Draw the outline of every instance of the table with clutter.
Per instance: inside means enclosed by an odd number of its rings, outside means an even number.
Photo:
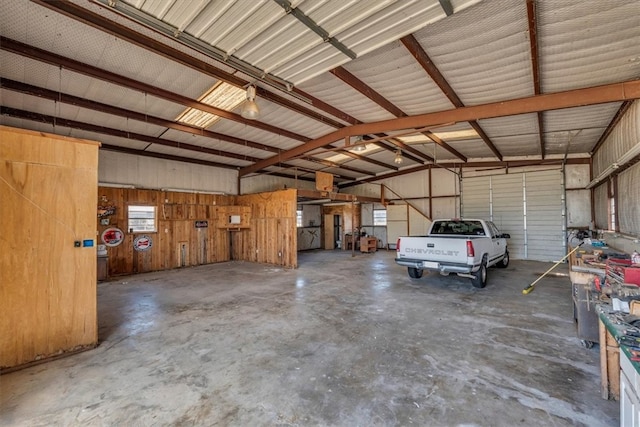
[[[640,254],[635,251],[629,254],[608,247],[605,242],[596,239],[585,238],[569,242],[572,247],[580,246],[574,256],[570,257],[570,275],[574,307],[574,321],[578,337],[586,348],[591,348],[595,342],[600,344],[601,382],[601,394],[604,399],[620,400],[621,425],[640,425]]]

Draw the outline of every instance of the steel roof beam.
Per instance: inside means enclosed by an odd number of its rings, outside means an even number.
[[[0,48],[17,54],[71,70],[75,72],[125,87],[130,89],[134,89],[176,103],[211,113],[221,117],[269,132],[303,142],[310,140],[310,138],[259,121],[244,119],[241,115],[203,103],[181,95],[120,75],[77,61],[4,37],[0,37]]]
[[[140,134],[124,130],[110,128],[102,126],[46,115],[2,106],[0,112],[3,115],[62,126],[77,129],[128,139],[140,141],[169,147],[176,148],[240,160],[248,162],[255,162],[261,160],[258,158],[206,147]]]
[[[356,168],[346,165],[333,162],[325,159],[320,159],[306,156],[301,158],[301,160],[309,161],[314,163],[321,164],[329,168],[335,168],[344,169],[345,171],[349,171],[365,175],[373,175],[373,173],[369,171],[361,170],[363,169]]]
[[[444,77],[440,71],[435,65],[417,40],[412,34],[399,39],[405,47],[422,67],[455,107],[460,108],[465,106],[462,101]],[[482,129],[478,122],[473,120],[469,122],[471,126],[478,134],[493,153],[499,160],[502,160],[502,155],[490,139]]]
[[[529,32],[530,50],[534,89],[534,94],[537,95],[541,94],[541,87],[538,46],[537,37],[537,22],[535,6],[535,0],[527,0],[528,34]],[[537,119],[539,134],[541,158],[545,159],[546,153],[544,131],[543,112],[537,112]]]
[[[378,105],[397,117],[406,117],[407,114],[372,88],[367,85],[343,67],[339,66],[329,71],[345,83],[353,88]],[[421,132],[426,136],[436,143],[462,160],[466,161],[466,157],[437,137],[430,132]],[[397,139],[390,139],[391,142],[399,146],[426,160],[433,161],[433,158],[417,150],[412,150],[405,144],[398,144]],[[418,162],[423,164],[423,161]]]
[[[120,38],[162,56],[237,87],[245,87],[249,82],[179,50],[171,47],[125,26],[85,9],[78,5],[69,2],[57,1],[32,0],[33,2]],[[259,96],[298,113],[334,127],[340,127],[344,125],[312,110],[258,86],[256,90]],[[352,124],[358,123],[356,119],[299,89],[293,87],[286,91],[294,97],[309,103],[313,106],[346,122]],[[231,61],[220,61],[231,67],[238,65]],[[258,79],[269,85],[270,79]],[[206,52],[202,52],[218,60],[216,56]],[[236,69],[251,75],[241,67]]]
[[[396,138],[390,138],[389,141],[392,141],[395,146],[385,144],[384,141],[379,141],[374,144],[381,146],[386,149],[394,153],[396,153],[398,149],[404,150],[402,156],[407,158],[419,164],[425,164],[425,157],[428,158],[427,160],[433,161],[433,158],[423,153],[408,145]],[[417,153],[422,157],[419,158],[409,153]]]
[[[217,79],[239,87],[243,87],[250,83],[236,76],[197,59],[181,51],[161,43],[147,36],[85,9],[75,4],[67,2],[51,2],[40,0],[31,0],[35,3],[53,10],[146,49],[211,76]],[[264,99],[336,128],[341,128],[345,125],[310,109],[304,107],[261,87],[257,87],[257,94]],[[343,121],[350,124],[358,124],[363,123],[350,115],[318,99],[296,87],[292,87],[293,96],[308,102],[314,107]],[[360,157],[359,160],[368,161],[365,157]],[[234,66],[233,62],[225,65]],[[379,164],[374,161],[369,163]]]
[[[244,147],[256,148],[278,153],[279,149],[254,142],[215,132],[182,123],[132,111],[63,93],[58,92],[15,81],[10,79],[0,78],[0,87],[10,90],[85,108],[160,126],[196,135],[228,142]],[[314,159],[310,157],[306,160],[337,168],[372,176],[372,172],[320,159]],[[242,156],[248,160],[256,161],[261,159],[252,157]]]
[[[363,156],[348,150],[337,150],[338,153],[346,155],[354,159],[359,160],[373,164],[382,167],[386,169],[391,169],[398,170],[399,168],[377,160]],[[329,145],[325,147],[336,148]]]
[[[189,158],[167,154],[145,151],[140,151],[140,150],[117,146],[101,143],[100,149],[103,150],[112,151],[135,155],[146,157],[157,158],[168,160],[178,161],[188,163],[228,169],[237,170],[237,167],[200,159]]]
[[[493,118],[545,111],[636,99],[640,98],[640,79],[591,87],[533,96],[436,112],[350,126],[335,131],[274,156],[242,169],[240,175],[242,176],[268,166],[300,155],[306,152],[340,140],[350,136],[404,129],[411,129],[459,122]]]
[[[413,167],[394,172],[378,175],[374,177],[362,179],[351,183],[347,183],[342,185],[338,183],[338,187],[342,189],[366,183],[368,183],[431,169],[443,168],[447,169],[454,168],[471,168],[494,167],[503,167],[508,168],[543,165],[582,164],[590,164],[590,158],[570,158],[568,159],[519,160],[517,161],[497,161],[456,163],[452,162],[423,165]]]
[[[176,121],[172,121],[146,114],[124,109],[110,105],[43,88],[38,87],[4,78],[0,78],[0,86],[6,89],[76,106],[136,120],[200,136],[217,139],[244,147],[249,147],[263,150],[275,153],[280,153],[280,149],[251,141],[211,131]]]

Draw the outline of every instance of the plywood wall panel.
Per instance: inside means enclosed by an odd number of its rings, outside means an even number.
[[[0,371],[64,353],[94,346],[97,341],[96,278],[96,258],[95,246],[74,247],[74,241],[93,241],[95,237],[95,206],[97,175],[98,143],[0,126],[0,216],[3,220],[4,230],[0,235],[0,320]]]
[[[124,241],[119,246],[107,248],[109,260],[109,275],[112,276],[170,269],[185,266],[192,266],[230,260],[229,241],[225,230],[217,230],[216,225],[217,219],[216,208],[232,203],[232,196],[176,192],[156,190],[99,187],[98,203],[116,206],[116,213],[109,217],[109,225],[98,225],[99,236],[107,227],[117,227],[125,233]],[[127,206],[136,204],[157,206],[157,233],[145,233],[154,241],[150,250],[142,252],[133,251],[133,242],[138,234],[129,233],[127,226]],[[208,221],[208,228],[195,228],[195,221]],[[181,248],[185,244],[185,255],[183,260]]]
[[[297,191],[293,189],[239,196],[235,196],[235,205],[251,207],[251,228],[231,232],[233,236],[233,259],[272,264],[293,268],[297,267],[297,232],[296,221]]]

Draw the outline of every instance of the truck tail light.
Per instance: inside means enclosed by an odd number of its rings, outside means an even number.
[[[396,251],[398,251],[399,253],[400,249],[400,238],[397,239],[396,247]]]
[[[467,250],[467,257],[474,257],[475,255],[475,253],[473,243],[472,241],[468,241],[466,242]]]

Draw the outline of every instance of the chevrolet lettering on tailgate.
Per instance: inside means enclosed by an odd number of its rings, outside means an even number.
[[[405,251],[406,253],[410,253],[430,255],[438,255],[453,256],[457,256],[460,252],[458,251],[430,249],[412,248],[408,248]]]

